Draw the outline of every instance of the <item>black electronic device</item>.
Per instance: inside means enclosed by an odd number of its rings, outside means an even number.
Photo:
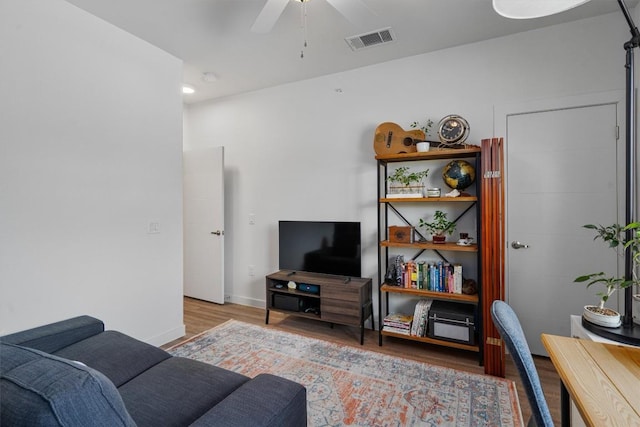
[[[304,304],[302,299],[292,295],[274,294],[272,303],[274,308],[292,311],[302,311],[305,309]]]
[[[312,293],[315,294],[319,294],[320,292],[320,286],[318,285],[300,283],[300,284],[297,285],[297,289],[302,292]]]
[[[434,301],[429,309],[428,320],[428,337],[471,345],[475,345],[475,332],[474,309],[472,305],[441,301]]]
[[[320,221],[279,221],[279,269],[284,270],[289,270],[357,277],[361,277],[361,228],[358,222]]]
[[[309,307],[304,310],[305,313],[310,313],[318,315],[320,314],[320,311],[318,307]]]

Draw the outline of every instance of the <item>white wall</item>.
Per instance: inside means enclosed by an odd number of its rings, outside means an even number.
[[[186,148],[224,145],[226,154],[226,293],[236,302],[264,307],[264,275],[277,269],[277,221],[281,219],[356,220],[363,224],[363,275],[377,278],[376,219],[376,166],[372,144],[375,127],[381,122],[392,121],[406,128],[412,121],[430,118],[436,121],[450,113],[462,114],[471,124],[470,143],[479,144],[480,139],[493,136],[493,105],[624,88],[624,42],[629,38],[626,24],[620,12],[601,17],[463,46],[228,98],[192,105],[187,109],[188,137],[185,141]],[[256,213],[256,225],[248,225],[249,213]],[[254,278],[248,275],[248,264],[256,265]]]
[[[108,329],[116,329],[158,345],[183,335],[182,304],[182,208],[181,167],[182,139],[181,61],[137,38],[61,0],[1,0],[0,11],[0,187],[0,333],[6,333],[86,313],[104,320]],[[160,223],[160,234],[147,234],[148,221]]]

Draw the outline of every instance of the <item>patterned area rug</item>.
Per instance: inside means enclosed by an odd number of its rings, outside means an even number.
[[[522,418],[514,383],[510,380],[449,369],[367,351],[231,320],[170,349],[171,354],[210,363],[252,377],[263,372],[275,374],[303,384],[307,388],[308,426],[522,426]]]

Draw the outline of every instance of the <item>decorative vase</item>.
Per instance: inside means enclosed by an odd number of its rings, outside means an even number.
[[[599,326],[615,328],[620,326],[621,324],[620,314],[614,310],[608,308],[600,309],[598,306],[588,305],[584,307],[583,315],[584,319],[590,322]]]
[[[446,236],[444,235],[432,235],[432,242],[435,244],[444,244],[446,240]]]

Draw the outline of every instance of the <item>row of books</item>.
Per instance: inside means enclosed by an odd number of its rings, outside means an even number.
[[[383,331],[391,332],[404,335],[410,335],[413,318],[414,316],[400,313],[392,313],[383,318]]]
[[[428,314],[432,304],[433,300],[429,299],[422,299],[416,304],[414,313],[413,318],[413,322],[411,330],[411,335],[422,337],[426,337],[428,328]]]
[[[383,331],[404,335],[423,337],[427,336],[428,326],[428,314],[433,300],[429,299],[424,299],[417,302],[413,315],[398,313],[392,313],[386,316],[383,320]]]
[[[413,289],[421,289],[436,292],[456,293],[461,295],[463,282],[462,269],[462,264],[452,264],[441,261],[430,263],[423,261],[418,262],[411,260],[405,262],[401,255],[395,258],[395,286]]]

